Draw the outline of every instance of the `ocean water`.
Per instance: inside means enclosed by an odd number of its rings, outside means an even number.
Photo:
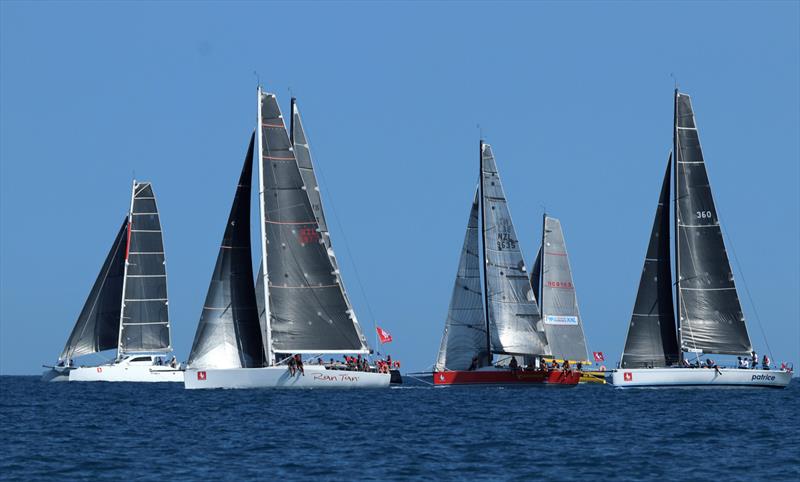
[[[690,389],[618,391],[608,386],[581,386],[571,389],[511,388],[433,388],[419,384],[378,391],[185,391],[180,384],[41,383],[37,377],[0,377],[0,477],[4,480],[241,480],[245,479],[348,480],[423,479],[434,480],[589,480],[800,481],[800,384],[796,378],[787,390],[730,390]]]

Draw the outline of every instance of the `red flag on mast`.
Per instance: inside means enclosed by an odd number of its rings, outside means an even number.
[[[603,362],[604,360],[604,356],[603,352],[593,352],[594,360],[596,362]]]
[[[392,336],[390,333],[379,327],[376,327],[377,333],[379,337],[380,342],[383,344],[388,343],[392,341]]]

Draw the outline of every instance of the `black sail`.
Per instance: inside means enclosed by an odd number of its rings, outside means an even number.
[[[332,253],[321,229],[277,102],[274,94],[262,93],[260,98],[263,187],[263,210],[266,236],[269,322],[273,351],[278,353],[369,352],[366,341],[360,330],[356,317],[345,296],[338,271],[331,260]]]
[[[679,328],[681,348],[686,351],[743,355],[749,353],[752,349],[725,246],[701,148],[690,97],[675,91],[675,129],[674,133],[676,172],[675,180],[676,196],[676,256]]]
[[[128,221],[127,216],[122,224],[81,312],[58,360],[64,360],[101,351],[117,348],[118,341],[127,238],[128,238]]]
[[[535,299],[540,300],[541,298],[541,270],[542,250],[541,246],[537,252],[537,254],[533,266],[530,281],[531,279],[531,285]],[[541,307],[540,310],[541,313]]]
[[[201,368],[246,368],[265,366],[265,355],[258,315],[252,265],[250,231],[250,206],[254,144],[254,134],[250,142],[213,273],[189,358],[189,366]]]
[[[134,182],[129,235],[122,318],[119,350],[120,354],[135,352],[166,352],[171,350],[171,345],[168,306],[166,266],[160,218],[152,185],[148,182]]]
[[[670,253],[670,225],[669,206],[671,165],[672,159],[670,156],[664,177],[646,255],[636,299],[629,327],[621,362],[621,368],[665,367],[676,364],[679,359],[679,355],[674,313]]]

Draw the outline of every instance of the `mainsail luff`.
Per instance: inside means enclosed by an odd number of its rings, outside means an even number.
[[[343,291],[318,224],[275,95],[262,92],[260,99],[261,160],[263,201],[262,206],[266,250],[264,254],[269,260],[266,267],[267,293],[265,305],[273,352],[281,353],[368,353],[369,349],[359,329],[354,315],[343,295]]]
[[[491,349],[493,353],[525,355],[538,355],[549,354],[545,335],[538,329],[539,309],[533,293],[516,233],[511,219],[502,185],[491,148],[488,144],[482,143],[481,159],[482,205],[484,224],[485,280],[487,288],[485,294],[488,306],[488,321],[491,338]]]
[[[212,277],[188,361],[190,368],[248,368],[265,366],[266,361],[257,308],[253,275],[250,234],[250,204],[255,136],[255,132],[251,137]]]
[[[487,333],[481,287],[480,262],[478,240],[478,217],[479,193],[476,189],[470,213],[444,330],[436,364],[436,371],[451,370],[466,370],[470,368],[473,358],[478,358],[478,366],[485,366],[489,364],[489,353],[486,345]]]
[[[542,281],[540,303],[542,320],[550,352],[556,358],[575,361],[587,361],[587,348],[569,259],[560,220],[544,215],[541,258]]]
[[[120,316],[128,227],[128,217],[126,216],[110,249],[60,356],[59,360],[63,361],[71,358],[116,348],[118,344]]]
[[[679,363],[679,351],[675,326],[674,307],[672,297],[672,282],[670,252],[670,227],[669,204],[672,155],[670,155],[663,180],[636,299],[627,334],[621,361],[621,368],[667,367]]]
[[[128,353],[147,352],[167,352],[171,350],[171,337],[169,321],[166,266],[160,218],[154,193],[151,183],[134,181],[128,231],[119,338],[118,356]]]
[[[682,351],[741,355],[749,354],[752,348],[723,239],[700,144],[690,97],[676,90],[674,131],[676,182],[675,202],[676,230],[676,269],[678,300],[679,337]]]

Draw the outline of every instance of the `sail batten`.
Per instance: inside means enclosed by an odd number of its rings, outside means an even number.
[[[752,347],[727,254],[704,160],[690,97],[676,90],[675,109],[675,166],[676,193],[675,197],[678,311],[680,348],[685,351],[742,355],[749,354]]]
[[[558,359],[581,361],[587,360],[587,350],[582,321],[578,307],[577,298],[570,265],[560,221],[555,218],[545,215],[543,225],[541,269],[542,277],[540,305],[544,329],[551,354]]]
[[[672,160],[670,156],[662,184],[639,286],[621,360],[621,368],[667,367],[676,364],[679,359],[672,292],[672,280],[670,254],[670,229],[669,204],[671,172],[670,168]]]
[[[491,148],[488,144],[481,143],[481,183],[484,253],[484,273],[486,285],[485,295],[492,352],[501,354],[530,355],[549,354],[545,336],[537,327],[539,319],[539,308],[533,293],[516,233],[508,208],[505,195]]]
[[[451,370],[467,370],[471,367],[475,368],[489,364],[489,354],[486,350],[487,337],[480,277],[480,260],[478,254],[478,219],[479,193],[476,189],[465,234],[455,281],[436,364],[436,371]],[[474,359],[478,362],[473,366]]]
[[[188,361],[189,366],[195,368],[248,368],[265,366],[266,361],[259,321],[253,276],[250,234],[250,204],[255,133],[251,138],[227,223]]]
[[[261,141],[261,167],[263,174],[263,226],[267,262],[268,297],[266,301],[259,300],[259,310],[265,313],[262,331],[269,329],[271,340],[271,351],[279,353],[330,352],[367,353],[369,349],[345,292],[331,247],[310,155],[296,104],[292,102],[292,143],[274,94],[260,93]],[[280,289],[283,287],[305,287],[314,289]]]

